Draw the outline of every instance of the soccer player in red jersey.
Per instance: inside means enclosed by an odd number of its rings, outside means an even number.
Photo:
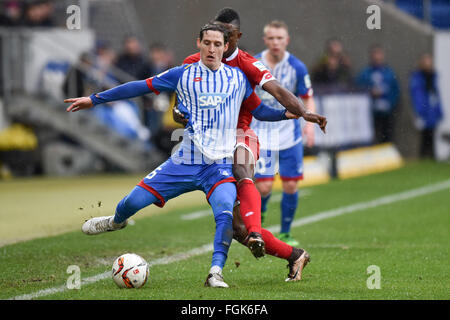
[[[234,238],[243,244],[248,246],[255,257],[261,257],[266,252],[271,255],[288,260],[290,269],[287,281],[295,281],[300,280],[303,267],[307,264],[310,258],[308,253],[304,250],[290,246],[273,236],[271,232],[261,227],[261,196],[253,181],[255,163],[259,156],[259,145],[258,138],[250,127],[252,115],[242,108],[239,116],[237,141],[236,145],[233,168],[233,173],[237,181],[237,190],[241,208],[235,207],[233,220]],[[237,44],[242,35],[240,31],[240,22],[238,13],[234,10],[229,8],[224,8],[217,15],[214,21],[224,24],[230,32],[229,48],[224,54],[222,62],[234,67],[240,68],[245,74],[253,87],[258,85],[273,96],[288,110],[292,113],[303,118],[307,121],[317,123],[324,132],[327,122],[326,118],[317,114],[309,112],[298,98],[280,84],[263,64],[246,52],[239,49]],[[183,63],[188,64],[197,62],[200,58],[199,54],[193,54],[185,59]],[[175,108],[175,121],[184,122],[177,113]]]

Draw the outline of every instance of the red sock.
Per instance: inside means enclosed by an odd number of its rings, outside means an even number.
[[[262,237],[265,243],[265,250],[267,254],[275,256],[281,258],[286,259],[290,258],[293,248],[293,247],[276,238],[271,232],[265,229],[262,229]]]
[[[239,197],[240,203],[240,213],[248,233],[254,232],[261,233],[261,197],[259,192],[251,179],[246,179],[238,183],[237,192]]]

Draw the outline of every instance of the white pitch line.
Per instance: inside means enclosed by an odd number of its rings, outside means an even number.
[[[180,220],[193,220],[208,216],[212,215],[212,211],[210,208],[204,210],[192,212],[192,213],[182,215],[180,218],[182,219]]]
[[[311,195],[312,191],[309,189],[300,189],[298,194],[299,198],[303,198],[302,197]],[[279,194],[272,195],[269,201],[278,202],[282,200],[282,193],[277,193]]]
[[[358,211],[374,208],[380,206],[414,198],[450,188],[450,179],[442,182],[390,195],[382,197],[369,201],[356,203],[351,205],[325,211],[306,217],[294,220],[292,227],[297,227],[334,217]],[[167,264],[184,260],[213,251],[213,244],[210,243],[183,253],[176,254],[155,260],[149,263],[150,266]],[[50,295],[68,290],[66,286],[62,286],[45,289],[33,293],[16,296],[8,300],[28,300]],[[90,277],[82,279],[81,285],[91,284],[110,277],[112,271],[109,271]],[[269,231],[273,232],[279,229],[280,225],[275,225],[267,228]]]
[[[297,227],[323,220],[330,218],[357,211],[364,210],[404,200],[406,200],[450,188],[450,179],[440,183],[429,185],[419,188],[410,190],[379,198],[370,201],[357,203],[347,206],[325,211],[306,217],[294,220],[291,227]],[[280,225],[267,227],[267,230],[274,232],[280,228]]]
[[[154,265],[163,265],[188,259],[192,257],[204,254],[213,251],[213,245],[214,244],[210,243],[183,253],[176,254],[151,261],[148,263],[150,267]],[[33,293],[16,296],[8,299],[9,300],[29,300],[54,294],[63,292],[69,289],[65,285],[61,285],[61,286],[45,289]],[[104,279],[111,277],[111,271],[106,271],[106,272],[89,277],[81,280],[81,286],[97,282]]]

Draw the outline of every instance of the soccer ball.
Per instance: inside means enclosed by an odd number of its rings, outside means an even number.
[[[112,277],[115,283],[121,288],[140,288],[146,283],[148,276],[149,271],[149,267],[147,263],[143,258],[136,254],[132,253],[127,253],[118,257],[114,262],[112,268]]]

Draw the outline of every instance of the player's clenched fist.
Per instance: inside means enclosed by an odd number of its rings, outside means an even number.
[[[310,112],[306,112],[303,116],[304,119],[309,122],[317,123],[323,132],[326,133],[326,129],[327,121],[326,117],[319,115],[315,113]]]
[[[71,105],[65,110],[68,112],[73,112],[78,111],[84,109],[92,108],[94,106],[92,101],[90,97],[77,97],[79,98],[75,98],[65,99],[64,102],[67,103],[71,103]]]

